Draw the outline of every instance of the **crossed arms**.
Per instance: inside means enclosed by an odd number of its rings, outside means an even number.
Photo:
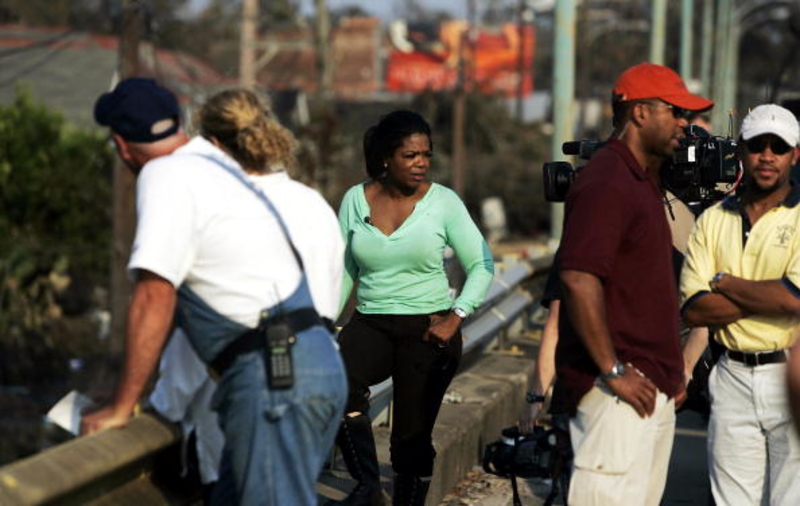
[[[718,326],[733,323],[749,315],[780,316],[800,313],[800,299],[787,286],[783,280],[753,281],[727,274],[716,285],[718,291],[705,293],[689,301],[683,310],[684,321],[691,327],[706,325]]]

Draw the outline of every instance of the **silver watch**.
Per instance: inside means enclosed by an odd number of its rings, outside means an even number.
[[[613,366],[609,372],[601,374],[600,377],[603,381],[606,381],[621,378],[625,373],[625,366],[621,362],[617,361]]]
[[[712,292],[719,293],[718,284],[727,273],[722,271],[718,272],[714,275],[709,283],[710,288]]]
[[[466,318],[467,316],[466,312],[462,309],[458,307],[453,307],[452,310],[456,315],[462,319],[462,320]]]

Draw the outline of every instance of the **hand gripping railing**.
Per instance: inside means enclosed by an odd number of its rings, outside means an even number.
[[[181,441],[180,429],[154,415],[145,414],[132,419],[124,429],[105,431],[65,443],[0,468],[0,502],[1,506],[112,504],[187,504],[193,502],[167,483],[176,479],[181,466],[174,451]],[[531,306],[534,298],[519,286],[535,271],[547,271],[552,261],[552,256],[529,262],[511,262],[500,265],[483,305],[462,326],[464,341],[463,352],[465,356],[474,355],[485,347]],[[372,415],[376,415],[390,405],[392,382],[388,380],[371,388]]]

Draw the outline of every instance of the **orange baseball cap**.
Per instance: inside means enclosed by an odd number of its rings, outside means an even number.
[[[621,97],[621,101],[627,101],[651,99],[659,99],[669,104],[692,111],[703,111],[713,107],[714,102],[698,95],[691,94],[683,81],[677,73],[668,67],[650,63],[642,63],[625,70],[617,80],[613,88],[614,97]]]

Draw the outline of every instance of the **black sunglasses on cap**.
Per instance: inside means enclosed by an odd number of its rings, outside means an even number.
[[[761,135],[745,141],[746,148],[751,153],[761,153],[769,146],[770,146],[772,153],[778,155],[783,155],[789,152],[792,148],[789,144],[779,138],[766,135]]]

